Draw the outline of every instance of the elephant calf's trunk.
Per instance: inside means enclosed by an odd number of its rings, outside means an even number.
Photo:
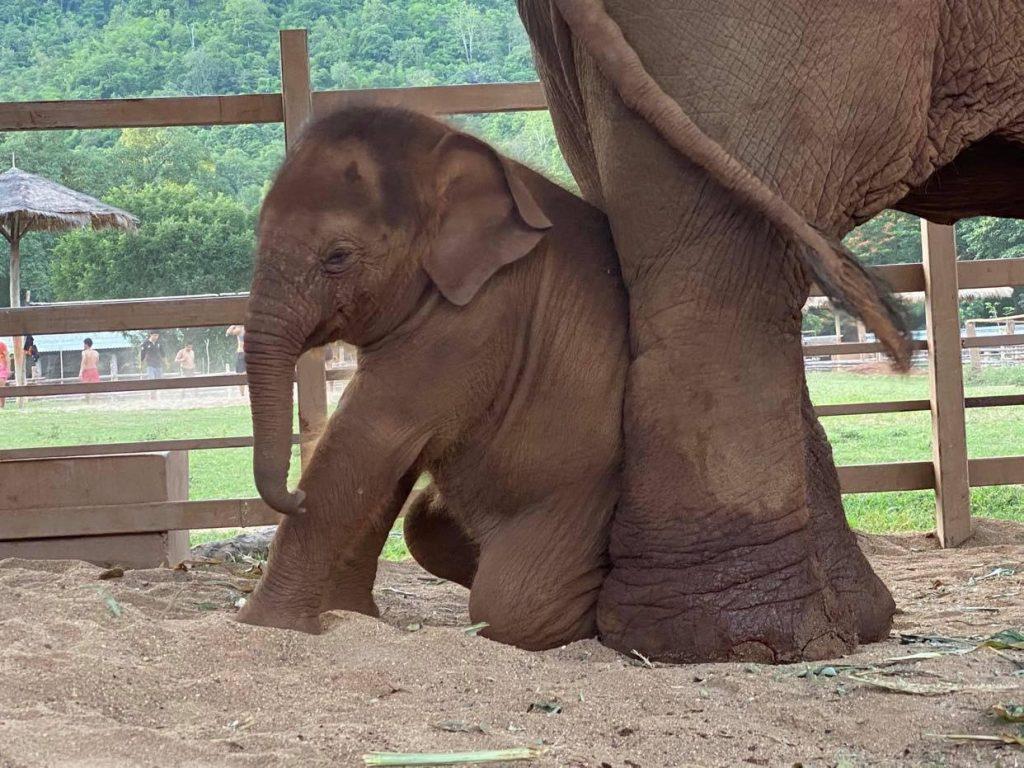
[[[256,486],[261,498],[274,509],[283,514],[303,513],[304,494],[301,490],[289,491],[287,485],[292,442],[293,382],[294,367],[298,356],[297,350],[283,349],[279,342],[268,339],[258,332],[248,331],[246,338],[246,358],[253,423],[254,444],[253,469]]]

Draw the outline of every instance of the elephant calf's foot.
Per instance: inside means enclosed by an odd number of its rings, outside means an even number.
[[[257,626],[270,627],[291,630],[316,635],[322,633],[322,626],[318,616],[298,615],[261,605],[251,599],[241,608],[235,618],[239,622]]]
[[[359,613],[376,618],[380,616],[380,612],[370,591],[365,589],[354,590],[342,589],[330,590],[324,597],[321,606],[323,611],[341,610]]]
[[[838,657],[854,649],[857,637],[853,616],[843,607],[813,558],[752,578],[742,562],[678,569],[657,567],[637,569],[613,568],[603,587],[598,605],[598,624],[602,642],[623,653],[639,652],[650,658],[670,662],[743,661],[780,663]]]

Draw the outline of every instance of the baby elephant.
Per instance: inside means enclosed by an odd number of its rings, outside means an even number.
[[[418,476],[429,471],[434,483],[413,503],[404,523],[408,547],[427,571],[470,587],[470,615],[491,639],[539,650],[595,635],[597,598],[607,569],[608,529],[618,494],[623,390],[628,351],[626,297],[606,221],[598,210],[477,139],[423,115],[391,108],[346,108],[313,124],[283,164],[265,200],[259,224],[259,248],[247,318],[246,351],[255,437],[254,472],[260,495],[286,515],[274,539],[268,570],[239,617],[244,622],[318,632],[320,612],[339,608],[377,615],[371,592],[379,553]],[[293,494],[285,487],[291,452],[293,372],[299,353],[339,338],[359,348],[359,365]]]

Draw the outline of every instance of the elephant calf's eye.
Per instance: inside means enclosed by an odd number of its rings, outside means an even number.
[[[336,247],[329,252],[323,262],[324,269],[329,273],[336,273],[342,270],[351,256],[351,252],[348,248]]]

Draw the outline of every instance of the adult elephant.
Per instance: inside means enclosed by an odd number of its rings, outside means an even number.
[[[837,243],[846,232],[888,206],[949,222],[968,215],[1024,215],[1019,179],[1024,164],[1024,8],[1019,1],[859,0],[518,0],[562,149],[585,197],[608,213],[629,293],[633,359],[628,377],[625,413],[624,497],[612,528],[612,571],[599,598],[599,626],[606,643],[668,661],[746,658],[775,661],[832,656],[887,635],[895,605],[863,557],[845,520],[831,450],[810,404],[803,373],[799,313],[813,279],[867,321],[900,363],[908,359],[905,338],[884,297]]]

